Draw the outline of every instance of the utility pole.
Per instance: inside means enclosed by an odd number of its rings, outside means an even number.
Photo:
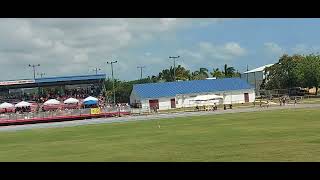
[[[38,75],[42,78],[44,74],[45,76],[45,73],[37,73],[37,75]]]
[[[28,66],[33,68],[33,72],[34,78],[35,80],[35,77],[36,75],[35,76],[36,72],[35,67],[39,67],[41,65],[39,64],[36,65],[32,64],[34,65],[28,64],[30,65]]]
[[[247,74],[246,72],[247,78],[247,84],[248,82],[248,78],[249,72],[248,74],[249,69],[248,71],[248,64],[247,66]]]
[[[95,68],[92,70],[96,72],[96,76],[97,75],[99,70],[100,71],[102,69],[95,67],[97,68]]]
[[[113,64],[118,62],[116,61],[110,61],[109,63],[109,61],[106,63],[111,65],[112,74],[113,88],[113,97],[114,95],[113,102],[115,106],[115,94],[114,81],[113,68]]]
[[[37,65],[33,64],[34,65],[29,64],[30,65],[28,66],[33,68],[33,72],[34,80],[36,79],[35,76],[36,76],[36,72],[35,67],[39,67],[41,65],[39,64],[35,64]],[[40,88],[38,83],[37,82],[38,90],[38,101],[39,103],[40,95]]]
[[[140,68],[140,79],[142,79],[142,72],[144,67],[145,69],[145,66],[137,66],[137,68]]]
[[[176,74],[175,61],[178,59],[176,58],[180,58],[180,56],[171,56],[168,58],[172,58],[174,61],[174,81],[176,81]]]

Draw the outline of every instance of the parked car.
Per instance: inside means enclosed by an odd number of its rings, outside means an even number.
[[[289,89],[289,96],[304,96],[306,93],[307,95],[307,91],[304,89],[300,87],[297,87]]]

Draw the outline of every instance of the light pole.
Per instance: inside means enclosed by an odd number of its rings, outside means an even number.
[[[247,77],[247,84],[248,82],[248,74],[249,76],[248,69],[248,64],[247,66],[247,75],[246,73]]]
[[[142,69],[146,67],[144,66],[137,66],[137,68],[140,68],[140,79],[142,79]]]
[[[32,64],[34,65],[28,64],[30,65],[28,66],[33,68],[34,80],[35,78],[35,73],[36,75],[35,67],[37,67],[41,65],[39,64],[36,65]]]
[[[45,73],[37,73],[37,75],[38,75],[42,78],[44,74],[45,76]]]
[[[32,67],[33,69],[34,81],[36,78],[35,79],[36,70],[35,72],[35,67],[39,67],[41,65],[39,64],[35,64],[37,65],[33,64],[33,65],[29,64],[29,67]],[[38,90],[38,100],[37,100],[39,103],[40,95],[40,88],[38,83],[37,82]]]
[[[113,87],[113,97],[114,95],[113,102],[115,106],[115,94],[114,81],[113,68],[113,64],[118,62],[116,61],[111,61],[109,62],[108,60],[107,64],[111,64],[112,75]]]
[[[96,76],[98,73],[98,71],[102,70],[99,68],[95,68],[92,70],[96,72]]]
[[[174,61],[174,81],[176,81],[176,77],[175,66],[175,62],[177,58],[180,58],[180,56],[171,56],[168,58],[172,58]]]

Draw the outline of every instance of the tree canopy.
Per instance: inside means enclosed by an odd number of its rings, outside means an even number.
[[[310,88],[315,87],[317,92],[320,84],[320,56],[315,54],[305,55],[294,55],[290,56],[285,54],[280,57],[278,62],[272,66],[265,69],[266,76],[266,80],[264,82],[262,87],[268,89],[284,89],[296,87],[306,87]]]

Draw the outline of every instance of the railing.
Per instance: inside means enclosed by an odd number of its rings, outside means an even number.
[[[88,108],[84,109],[76,109],[64,110],[60,110],[41,112],[34,112],[14,113],[9,113],[1,114],[0,117],[0,121],[3,120],[14,120],[25,119],[44,118],[64,117],[91,115],[91,108]],[[116,114],[125,112],[130,113],[131,110],[129,106],[125,106],[123,107],[110,107],[100,108],[100,113],[98,114],[112,113]]]

